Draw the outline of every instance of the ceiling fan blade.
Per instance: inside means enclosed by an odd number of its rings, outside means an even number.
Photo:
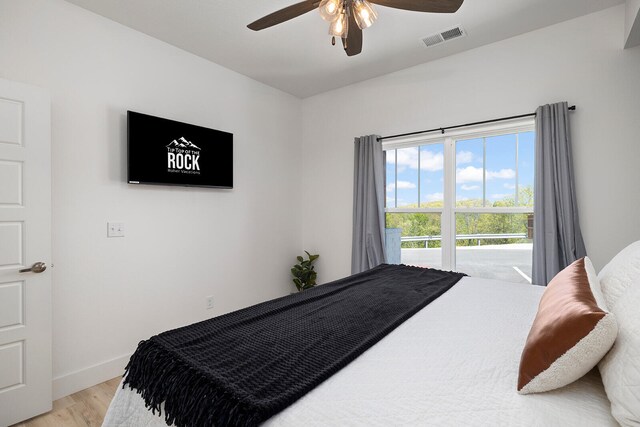
[[[356,22],[356,21],[352,14],[349,18],[349,32],[346,39],[342,39],[342,45],[344,49],[348,56],[354,56],[362,52],[362,31]]]
[[[368,0],[372,3],[388,7],[413,11],[435,13],[454,13],[460,8],[464,0]]]
[[[355,56],[362,52],[363,38],[362,30],[358,26],[353,15],[353,13],[349,18],[348,34],[346,39],[342,39],[343,46],[348,57],[349,56]]]
[[[304,14],[318,7],[320,2],[321,1],[308,0],[287,7],[275,12],[255,21],[247,26],[250,30],[258,31],[279,24]]]

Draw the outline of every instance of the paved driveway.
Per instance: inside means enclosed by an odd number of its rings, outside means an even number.
[[[458,247],[456,254],[456,270],[463,272],[471,276],[496,279],[513,282],[530,283],[532,259],[532,244],[514,244],[512,245],[496,245],[473,247]],[[402,249],[402,260],[403,264],[441,268],[441,258],[440,249]]]

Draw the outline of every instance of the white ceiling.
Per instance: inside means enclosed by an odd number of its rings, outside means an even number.
[[[377,6],[379,20],[364,32],[364,44],[362,54],[348,58],[338,44],[332,48],[327,34],[328,26],[315,11],[274,27],[256,33],[246,28],[247,24],[269,13],[300,0],[66,0],[75,4],[257,80],[302,98],[494,42],[623,3],[625,0],[466,0],[458,12],[452,15],[418,13]],[[429,48],[424,47],[420,38],[462,24],[469,36]]]

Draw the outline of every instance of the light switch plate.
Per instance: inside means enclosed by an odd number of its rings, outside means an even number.
[[[120,222],[108,222],[107,225],[107,237],[124,237],[124,223]]]

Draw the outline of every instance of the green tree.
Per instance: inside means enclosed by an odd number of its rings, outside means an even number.
[[[475,234],[522,234],[527,232],[527,214],[460,213],[456,215],[456,235]],[[386,213],[386,228],[402,228],[401,236],[441,236],[441,215],[437,213]],[[457,246],[471,246],[493,244],[504,244],[528,242],[528,239],[486,239],[481,241],[477,239],[457,240]],[[518,206],[533,206],[533,188],[530,186],[520,187],[518,194]],[[511,196],[491,203],[491,207],[516,207],[515,197]],[[482,206],[482,199],[457,200],[456,206],[461,207],[477,207]],[[424,241],[402,242],[402,248],[425,248]],[[422,204],[422,207],[433,208],[443,208],[443,201]],[[441,240],[428,241],[426,247],[433,248],[441,247]],[[417,204],[407,206],[407,208],[418,208]]]

